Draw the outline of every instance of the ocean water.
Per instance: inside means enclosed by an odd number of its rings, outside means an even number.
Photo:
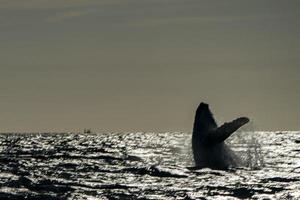
[[[165,199],[276,199],[300,199],[300,132],[244,132],[236,133],[227,141],[231,148],[241,156],[246,162],[246,166],[225,171],[206,169],[194,169],[191,151],[191,133],[174,132],[170,133],[140,133],[113,133],[83,134],[65,133],[55,134],[51,133],[33,134],[0,134],[0,199]]]

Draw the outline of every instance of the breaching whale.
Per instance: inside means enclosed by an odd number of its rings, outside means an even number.
[[[230,135],[242,126],[249,122],[249,119],[246,117],[241,117],[234,120],[228,123],[223,124],[222,126],[218,127],[216,122],[209,108],[208,104],[201,102],[196,111],[193,129],[192,140],[192,147],[195,164],[197,168],[203,168],[207,167],[213,169],[226,169],[231,166],[238,166],[240,162],[238,157],[233,152],[224,142]]]

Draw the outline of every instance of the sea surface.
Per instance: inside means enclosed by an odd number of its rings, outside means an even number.
[[[227,142],[235,152],[241,156],[247,164],[243,167],[235,168],[225,171],[206,169],[194,169],[191,151],[191,133],[174,132],[162,133],[107,133],[79,134],[72,133],[6,134],[0,134],[0,199],[152,199],[183,199],[187,200],[192,199],[300,199],[300,132],[244,132],[234,133]]]

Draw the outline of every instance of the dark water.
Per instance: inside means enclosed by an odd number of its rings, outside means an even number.
[[[118,133],[96,134],[0,134],[0,183],[1,187],[0,194],[0,199],[151,199],[265,199],[300,199],[300,132],[249,132],[235,134],[229,142],[234,150],[240,154],[248,163],[247,167],[225,171],[221,171],[206,169],[193,169],[190,148],[191,135],[187,133]]]

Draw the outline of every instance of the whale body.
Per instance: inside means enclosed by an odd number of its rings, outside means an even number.
[[[249,122],[249,119],[246,117],[241,117],[234,120],[230,122],[226,123],[219,127],[218,126],[209,108],[208,104],[201,102],[196,111],[193,129],[192,140],[192,147],[195,164],[197,168],[225,169],[232,166],[238,166],[241,160],[234,153],[224,142],[231,134],[240,128],[240,127]]]

